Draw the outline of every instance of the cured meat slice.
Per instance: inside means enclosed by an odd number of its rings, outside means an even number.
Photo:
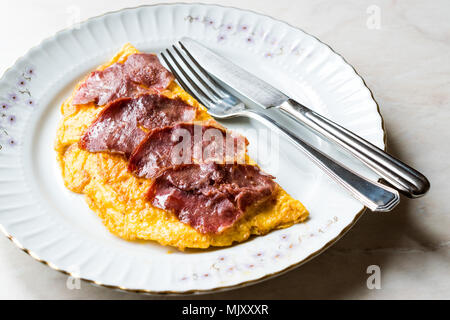
[[[225,164],[210,163],[206,164],[199,164],[181,165],[165,169],[154,180],[147,194],[148,200],[155,206],[173,212],[180,221],[191,226],[198,231],[204,234],[210,233],[215,234],[222,232],[234,224],[244,213],[247,208],[256,203],[269,199],[275,190],[276,184],[273,177],[262,172],[258,167],[246,164]]]
[[[134,54],[128,57],[128,58],[123,65],[124,67],[125,75],[128,76],[131,81],[137,84],[141,84],[153,89],[160,90],[167,88],[170,82],[174,80],[173,76],[160,62],[156,55],[152,54],[144,54]]]
[[[133,97],[150,89],[161,90],[166,88],[174,78],[172,74],[161,65],[156,55],[150,54],[140,54],[131,54],[124,63],[116,63],[105,69],[100,71],[93,71],[81,86],[77,90],[72,101],[73,105],[86,104],[92,101],[98,105],[104,105],[116,99],[123,97]]]
[[[84,133],[79,142],[79,147],[91,152],[102,152],[106,151],[123,154],[128,158],[132,152],[146,136],[146,131],[159,127],[170,126],[179,122],[185,122],[192,121],[196,115],[196,109],[189,105],[178,99],[171,99],[155,93],[147,93],[134,98],[123,98],[115,100],[108,105],[101,111],[96,119],[87,129]]]
[[[141,143],[133,152],[129,160],[129,170],[139,177],[152,178],[161,170],[167,167],[182,164],[213,162],[244,163],[246,150],[247,141],[243,136],[237,135],[215,126],[189,123],[181,123],[173,126],[155,129],[149,132],[146,137]]]

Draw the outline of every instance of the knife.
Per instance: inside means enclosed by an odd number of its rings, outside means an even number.
[[[388,154],[368,141],[292,99],[287,96],[277,89],[225,58],[220,56],[192,39],[184,37],[180,42],[206,71],[257,105],[265,109],[275,108],[297,121],[347,150],[378,174],[386,182],[410,198],[416,198],[424,195],[430,189],[430,184],[426,177],[421,173]]]

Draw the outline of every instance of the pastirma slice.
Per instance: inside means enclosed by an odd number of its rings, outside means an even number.
[[[74,105],[85,104],[93,102],[99,105],[104,105],[116,99],[124,97],[133,97],[150,89],[161,90],[167,88],[174,78],[172,74],[166,69],[161,64],[156,56],[152,54],[139,54],[131,54],[124,63],[116,63],[103,70],[97,70],[92,72],[76,91],[72,102]]]
[[[222,232],[231,226],[244,215],[245,210],[252,205],[268,199],[273,194],[276,187],[273,177],[262,172],[255,166],[244,164],[225,164],[209,163],[207,164],[200,164],[182,165],[165,169],[155,180],[150,187],[147,197],[154,206],[173,212],[181,222],[186,223],[202,233],[211,233],[216,234]]]
[[[129,160],[129,170],[139,177],[152,178],[161,170],[167,167],[182,164],[216,162],[227,163],[244,163],[246,150],[247,140],[242,136],[230,132],[216,126],[211,125],[188,123],[182,123],[171,126],[159,128],[151,130],[143,140],[139,146],[135,149]]]
[[[181,122],[186,122],[191,121],[196,117],[196,112],[195,108],[179,99],[171,99],[157,93],[147,93],[134,98],[123,98],[113,101],[102,110],[96,119],[88,128],[80,139],[79,144],[81,148],[91,152],[103,152],[107,151],[124,155],[128,158],[133,151],[146,136],[146,131],[159,127],[168,126]]]

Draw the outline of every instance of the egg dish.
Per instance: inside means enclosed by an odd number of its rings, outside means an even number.
[[[246,211],[228,226],[218,232],[205,232],[184,221],[171,210],[162,209],[148,199],[149,189],[155,190],[154,182],[163,178],[140,177],[130,171],[127,159],[123,154],[99,151],[91,152],[81,147],[80,140],[100,117],[108,105],[100,105],[100,101],[107,95],[103,94],[97,101],[89,101],[77,97],[88,81],[93,78],[92,74],[76,86],[72,95],[61,106],[62,119],[59,124],[56,135],[55,149],[63,180],[66,187],[73,192],[83,194],[89,206],[100,218],[107,229],[115,235],[127,240],[152,240],[164,245],[174,246],[180,249],[189,248],[207,248],[211,246],[229,246],[236,242],[243,242],[252,235],[263,235],[275,229],[285,228],[308,218],[308,212],[301,202],[293,198],[276,183],[270,197],[244,207]],[[161,96],[180,101],[194,108],[195,114],[193,121],[223,128],[206,112],[208,111],[186,92],[171,78],[164,86],[156,88]],[[97,68],[98,73],[110,67],[126,65],[127,58],[140,52],[131,45],[127,43],[109,62]],[[138,97],[142,97],[143,86],[136,86],[128,90]],[[257,166],[247,155],[244,160],[248,165]],[[147,129],[143,128],[143,135],[147,134]],[[158,70],[157,77],[163,71]],[[104,77],[103,72],[97,76]]]

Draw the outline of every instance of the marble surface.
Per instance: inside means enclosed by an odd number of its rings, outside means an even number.
[[[254,0],[206,1],[253,10],[276,17],[302,29],[319,38],[345,57],[365,80],[381,108],[387,131],[389,152],[418,168],[429,177],[433,188],[426,197],[414,200],[403,198],[401,203],[393,212],[384,214],[366,213],[349,233],[333,247],[312,261],[286,274],[265,282],[237,290],[195,297],[211,299],[397,299],[425,299],[450,298],[450,210],[447,197],[450,191],[450,167],[448,163],[450,152],[450,19],[450,2],[446,0],[425,1],[397,0],[342,1]],[[0,74],[30,48],[55,32],[77,21],[109,11],[158,1],[106,0],[50,1],[2,0],[0,4]],[[82,283],[80,289],[67,289],[67,277],[33,260],[5,238],[0,238],[0,299],[152,299],[156,297],[119,292]],[[379,265],[381,273],[381,289],[367,288],[367,268],[371,265]]]

